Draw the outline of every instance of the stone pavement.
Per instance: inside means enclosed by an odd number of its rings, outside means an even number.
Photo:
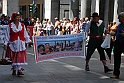
[[[20,77],[16,76],[12,76],[11,73],[11,69],[10,71],[11,66],[9,65],[0,65],[0,83],[124,83],[124,64],[122,64],[121,70],[121,74],[120,79],[112,79],[108,78],[112,75],[112,72],[107,74],[103,72],[103,68],[102,64],[99,60],[99,56],[94,56],[99,54],[96,53],[98,52],[95,52],[93,57],[90,62],[90,70],[92,71],[86,72],[84,69],[85,65],[85,61],[84,58],[74,58],[76,57],[66,58],[58,59],[46,61],[38,63],[35,63],[34,58],[33,52],[33,48],[29,48],[28,46],[27,51],[28,64],[29,63],[27,66],[24,66],[25,71],[24,72],[25,75]],[[109,61],[108,64],[111,69],[112,67],[113,69],[113,64],[109,64]],[[0,46],[0,54],[2,50],[2,46]]]

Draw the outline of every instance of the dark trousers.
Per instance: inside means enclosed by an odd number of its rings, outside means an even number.
[[[120,70],[121,60],[121,55],[124,51],[124,40],[123,42],[119,41],[115,41],[114,52],[114,70],[113,74],[117,76],[121,75],[120,74]]]
[[[88,46],[87,51],[86,60],[90,60],[90,59],[96,48],[97,48],[98,52],[100,55],[100,60],[106,60],[106,59],[105,55],[104,50],[101,46],[101,45],[103,41],[104,40],[98,40],[90,38],[89,43],[88,41]]]
[[[105,49],[106,52],[110,60],[111,60],[111,53],[115,43],[116,42],[111,40],[110,47],[110,48]]]

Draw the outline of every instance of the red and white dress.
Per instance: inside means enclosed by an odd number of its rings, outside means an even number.
[[[26,50],[25,43],[27,43],[31,42],[30,38],[25,28],[24,24],[23,24],[19,22],[18,28],[16,28],[16,26],[12,21],[12,23],[8,25],[5,35],[5,40],[4,45],[8,46],[7,47],[6,56],[7,58],[11,58],[9,59],[14,63],[11,65],[27,65],[26,54]]]

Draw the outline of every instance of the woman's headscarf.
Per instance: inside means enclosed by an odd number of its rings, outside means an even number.
[[[11,21],[13,22],[16,17],[16,16],[20,16],[20,13],[19,12],[15,12],[13,13],[12,14]]]

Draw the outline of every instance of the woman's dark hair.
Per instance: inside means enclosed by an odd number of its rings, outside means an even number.
[[[38,51],[39,53],[39,49],[42,45],[43,48],[43,51],[45,51],[45,46],[42,44],[38,45],[37,49],[38,47]]]

